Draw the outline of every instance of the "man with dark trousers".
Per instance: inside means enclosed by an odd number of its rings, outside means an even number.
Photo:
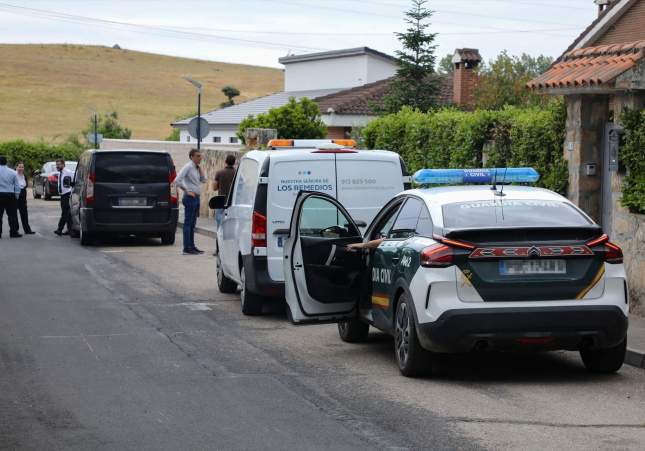
[[[15,238],[23,237],[18,232],[19,225],[17,215],[17,203],[20,193],[20,188],[18,178],[15,171],[7,167],[7,158],[4,156],[0,156],[0,239],[2,234],[2,227],[4,212],[7,212],[10,230],[10,237]]]
[[[58,228],[54,232],[57,236],[69,235],[69,228],[71,224],[70,209],[70,202],[71,185],[65,186],[65,177],[69,177],[70,183],[74,176],[74,173],[65,167],[65,162],[62,158],[55,161],[58,174],[58,192],[60,196],[61,213],[61,217],[58,224]],[[67,226],[67,229],[64,233],[63,229]]]

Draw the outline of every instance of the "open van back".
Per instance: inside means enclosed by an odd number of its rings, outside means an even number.
[[[346,207],[353,219],[369,224],[384,204],[404,189],[404,167],[397,153],[386,151],[364,151],[344,149],[335,150],[311,148],[274,151],[270,152],[267,194],[267,254],[269,275],[272,280],[281,283],[284,279],[282,264],[284,236],[274,235],[275,230],[288,228],[295,200],[299,191],[318,191],[337,198]]]

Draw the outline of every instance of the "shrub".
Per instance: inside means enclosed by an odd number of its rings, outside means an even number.
[[[620,160],[627,170],[623,183],[622,205],[628,208],[633,212],[645,214],[645,109],[639,110],[627,110],[623,112],[620,119],[625,131],[625,136],[624,143],[620,151]]]
[[[0,155],[5,155],[8,159],[10,164],[15,165],[18,161],[23,161],[25,165],[25,173],[31,175],[33,171],[40,168],[45,162],[55,160],[59,158],[72,161],[77,160],[84,148],[76,143],[70,141],[66,143],[58,145],[54,145],[43,142],[28,143],[22,140],[17,140],[0,143]]]
[[[363,130],[362,141],[366,147],[392,150],[400,154],[411,172],[424,167],[466,167],[471,168],[484,166],[484,149],[486,148],[485,166],[491,167],[518,166],[533,166],[542,174],[538,185],[562,193],[566,191],[568,177],[567,166],[562,154],[562,147],[565,131],[565,111],[562,102],[551,104],[547,109],[522,109],[511,107],[498,111],[481,110],[466,112],[448,108],[425,114],[410,108],[403,108],[399,112],[381,117],[369,123]]]

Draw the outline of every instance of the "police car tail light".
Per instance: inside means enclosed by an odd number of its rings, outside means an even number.
[[[86,191],[85,198],[86,204],[93,204],[94,200],[94,190],[95,178],[95,174],[96,173],[92,172],[87,176],[86,184],[85,189],[86,187]]]
[[[485,168],[463,169],[422,169],[416,172],[413,177],[413,181],[419,185],[438,184],[472,184],[476,183],[493,184],[497,183],[501,184],[512,183],[534,183],[539,180],[540,175],[535,169],[528,167],[523,168]]]
[[[252,218],[252,247],[266,247],[267,245],[266,237],[267,225],[267,220],[266,216],[254,211]]]
[[[451,247],[441,243],[436,243],[424,249],[421,253],[420,262],[421,260],[421,266],[428,267],[447,267],[454,264],[454,251]]]
[[[170,199],[172,206],[177,206],[178,204],[178,195],[176,183],[174,182],[176,178],[176,171],[174,167],[173,167],[169,173],[170,193]]]
[[[613,243],[609,242],[609,237],[605,234],[601,235],[601,236],[586,243],[586,245],[594,250],[598,250],[601,252],[605,262],[612,264],[619,264],[623,263],[623,253],[621,248],[617,245]]]

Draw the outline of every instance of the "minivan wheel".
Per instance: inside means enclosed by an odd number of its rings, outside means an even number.
[[[222,293],[235,293],[237,290],[237,284],[231,279],[230,279],[224,274],[220,259],[219,252],[215,256],[216,272],[218,289]]]
[[[262,314],[262,308],[263,306],[262,297],[254,293],[249,292],[247,288],[245,272],[244,266],[242,266],[240,270],[241,291],[240,295],[241,299],[241,309],[243,314],[246,315],[253,316]]]
[[[85,232],[81,225],[80,230],[80,244],[83,246],[87,246],[92,244],[94,240],[93,239],[93,235],[88,232]]]
[[[175,237],[177,235],[173,232],[166,232],[161,234],[161,240],[163,245],[174,245],[175,243]]]
[[[626,338],[620,343],[614,347],[603,349],[586,349],[580,350],[580,354],[586,369],[592,372],[603,373],[613,373],[619,370],[624,363],[626,351]]]
[[[73,238],[79,238],[80,236],[80,232],[72,227],[72,228],[69,229],[70,237]]]
[[[35,186],[32,188],[33,196],[35,199],[40,199],[41,197],[41,195],[37,193],[36,187]]]
[[[369,333],[369,324],[366,323],[356,318],[338,322],[338,330],[341,340],[350,343],[359,343],[367,340]]]
[[[394,341],[396,358],[401,374],[407,377],[415,377],[421,375],[430,365],[431,354],[420,345],[417,335],[415,322],[413,313],[410,308],[415,308],[404,293],[399,299],[395,316],[395,339]]]

